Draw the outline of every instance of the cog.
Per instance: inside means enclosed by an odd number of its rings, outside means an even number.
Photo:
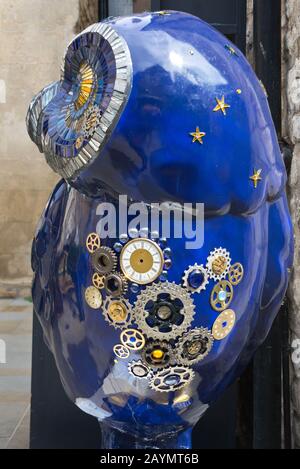
[[[158,341],[151,340],[147,342],[143,350],[143,359],[150,367],[155,368],[163,368],[170,365],[174,363],[174,354],[173,350],[171,346],[168,342],[164,341]]]
[[[130,303],[126,300],[124,298],[120,298],[116,300],[108,298],[104,304],[103,313],[106,321],[111,325],[117,329],[123,329],[127,327],[132,323],[133,317]]]
[[[182,366],[172,366],[159,371],[155,373],[153,377],[151,377],[149,384],[151,389],[161,392],[166,392],[175,391],[187,385],[191,382],[195,375],[194,371],[190,368]]]
[[[212,348],[214,340],[211,332],[209,329],[201,327],[202,328],[196,328],[186,333],[179,339],[178,344],[176,348],[176,356],[178,363],[189,366],[198,362],[204,359],[208,354]]]
[[[120,336],[120,339],[123,345],[129,349],[132,350],[136,351],[140,350],[144,347],[145,343],[145,338],[143,334],[139,331],[136,329],[128,328],[130,329],[123,330]]]
[[[100,290],[100,289],[104,288],[104,276],[99,274],[96,271],[93,275],[92,280],[92,282],[94,286],[95,287]]]
[[[228,307],[232,300],[233,296],[233,288],[231,284],[231,283],[226,280],[221,280],[218,284],[214,286],[213,291],[212,289],[210,300],[212,308],[216,311],[222,311]]]
[[[107,294],[114,298],[119,297],[127,292],[128,287],[128,283],[127,280],[123,274],[120,274],[116,272],[111,273],[105,277],[104,284]]]
[[[100,244],[101,244],[99,235],[96,233],[90,233],[87,237],[86,241],[86,245],[87,249],[91,254],[97,250],[100,246]]]
[[[130,374],[136,378],[142,379],[145,378],[149,377],[150,371],[150,369],[140,360],[136,361],[133,361],[128,364],[128,370]]]
[[[189,267],[184,273],[183,280],[183,286],[189,291],[193,293],[199,293],[203,290],[205,290],[207,285],[209,282],[209,277],[207,271],[203,265],[198,265],[196,262],[194,265]],[[192,281],[190,277],[193,273],[196,278]]]
[[[228,274],[228,278],[231,284],[234,285],[234,286],[239,284],[242,280],[244,275],[244,271],[243,267],[241,263],[236,263],[231,266]]]
[[[93,252],[92,257],[92,261],[94,269],[101,275],[106,275],[112,272],[116,268],[117,262],[117,257],[114,251],[108,247],[102,246]]]
[[[175,339],[188,329],[193,319],[195,312],[195,306],[193,300],[188,292],[182,287],[172,282],[166,282],[149,285],[138,295],[133,311],[134,317],[137,324],[147,337],[157,340],[166,340]]]
[[[229,252],[225,249],[220,247],[213,250],[208,257],[206,266],[209,277],[217,281],[225,278],[229,271],[231,260]]]
[[[125,359],[129,357],[130,353],[128,348],[121,344],[116,344],[113,348],[113,350],[116,356],[121,359]]]

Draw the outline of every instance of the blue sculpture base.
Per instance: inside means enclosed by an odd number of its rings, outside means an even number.
[[[192,449],[192,427],[180,432],[175,432],[172,434],[163,434],[158,437],[151,439],[136,436],[128,433],[122,432],[106,424],[100,423],[102,437],[101,448],[104,449]]]

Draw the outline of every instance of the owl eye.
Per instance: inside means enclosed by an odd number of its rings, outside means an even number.
[[[105,139],[111,133],[119,118],[124,105],[128,98],[131,87],[132,73],[132,64],[129,50],[125,41],[110,25],[100,23],[89,27],[72,41],[67,49],[63,62],[60,82],[54,84],[46,88],[33,100],[28,111],[27,124],[29,135],[44,153],[48,164],[63,177],[67,179],[71,178],[92,161],[98,154]]]

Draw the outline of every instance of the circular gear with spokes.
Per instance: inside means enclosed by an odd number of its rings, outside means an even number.
[[[233,298],[233,288],[231,284],[231,283],[226,280],[221,280],[218,284],[214,286],[213,291],[212,289],[210,300],[212,308],[216,311],[222,311],[227,308],[230,304]]]
[[[141,350],[145,345],[145,338],[143,334],[138,330],[137,329],[129,328],[130,329],[123,330],[120,336],[120,341],[121,339],[122,344],[130,350],[135,351]]]
[[[87,237],[86,241],[86,245],[87,249],[91,254],[97,250],[100,246],[101,244],[99,235],[96,233],[90,233]]]
[[[209,278],[208,273],[204,266],[196,263],[194,265],[189,267],[184,273],[183,278],[183,286],[189,291],[193,293],[199,293],[205,289],[209,282]]]
[[[239,284],[242,280],[244,275],[244,269],[242,265],[242,264],[237,262],[230,267],[228,275],[228,278],[231,284],[235,286]]]
[[[212,348],[214,340],[211,332],[209,329],[201,327],[202,328],[196,328],[184,334],[179,340],[176,349],[176,358],[178,363],[188,366],[198,363],[202,360],[208,355]]]
[[[190,368],[183,366],[173,366],[160,370],[154,374],[149,383],[151,389],[161,392],[169,392],[178,390],[189,384],[191,382],[195,375],[194,371]]]
[[[125,359],[129,357],[130,353],[129,349],[122,344],[116,344],[113,348],[113,350],[116,356],[121,359]]]
[[[210,252],[210,254],[207,259],[207,263],[206,266],[209,277],[216,281],[221,280],[225,278],[229,271],[230,266],[231,262],[230,254],[225,248],[219,247]]]
[[[97,272],[95,272],[92,277],[92,280],[93,286],[100,290],[104,288],[104,281],[105,277]]]
[[[188,329],[192,322],[195,312],[195,306],[192,298],[186,289],[172,282],[166,282],[154,284],[145,288],[138,296],[133,310],[135,322],[147,337],[156,340],[166,340],[175,339]]]

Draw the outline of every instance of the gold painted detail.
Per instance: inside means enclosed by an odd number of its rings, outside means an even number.
[[[121,323],[125,321],[128,315],[128,312],[124,304],[118,301],[113,301],[109,306],[108,310],[108,314],[112,321],[117,322],[121,322]]]
[[[130,264],[133,269],[137,272],[141,273],[145,273],[151,270],[153,266],[153,257],[150,252],[145,249],[137,249],[137,250],[133,252],[130,258]]]
[[[80,82],[78,95],[75,102],[75,109],[78,110],[87,102],[93,90],[94,85],[95,81],[95,74],[91,66],[88,63],[84,62],[79,66],[79,78]]]
[[[227,259],[223,256],[217,256],[212,262],[212,271],[217,275],[222,275],[225,270],[226,270],[228,263]]]

